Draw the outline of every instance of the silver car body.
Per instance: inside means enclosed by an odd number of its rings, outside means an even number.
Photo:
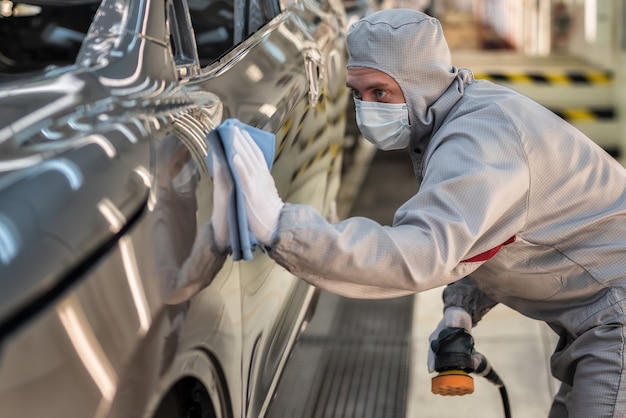
[[[212,209],[212,184],[205,159],[209,151],[205,136],[223,120],[231,117],[276,134],[276,154],[272,173],[284,201],[309,203],[328,215],[339,186],[348,91],[345,86],[345,14],[337,0],[289,0],[282,2],[178,0],[103,0],[86,34],[58,24],[41,33],[50,48],[69,48],[78,41],[72,61],[46,64],[46,55],[29,55],[29,72],[19,75],[10,58],[3,55],[0,83],[0,417],[104,417],[179,416],[258,417],[265,413],[290,350],[314,306],[315,290],[279,266],[259,250],[251,261],[233,262],[229,259],[204,289],[187,300],[168,303],[170,296],[185,284],[180,272],[198,232],[209,223]],[[27,12],[67,6],[67,27],[90,2],[31,0]],[[231,27],[216,24],[222,17],[232,22]],[[13,22],[16,16],[0,20],[0,26]]]

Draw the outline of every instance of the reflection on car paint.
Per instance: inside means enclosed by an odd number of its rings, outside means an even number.
[[[16,42],[0,44],[0,54],[13,60],[0,60],[0,415],[28,417],[177,417],[196,411],[223,417],[263,417],[289,352],[310,313],[316,291],[257,251],[252,261],[236,263],[211,251],[212,183],[205,160],[210,150],[205,139],[208,133],[229,116],[274,133],[277,141],[272,173],[284,201],[310,204],[328,214],[340,183],[347,91],[345,84],[345,18],[338,0],[308,3],[285,1],[248,2],[109,0],[82,3],[32,0],[41,10],[37,16],[4,18],[0,36],[14,36]],[[49,24],[53,37],[40,41]]]

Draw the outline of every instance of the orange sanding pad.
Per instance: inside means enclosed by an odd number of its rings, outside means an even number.
[[[444,396],[460,396],[474,393],[474,382],[472,377],[466,372],[459,370],[455,370],[453,371],[448,371],[442,372],[436,377],[432,378],[431,385],[431,389],[432,393]]]

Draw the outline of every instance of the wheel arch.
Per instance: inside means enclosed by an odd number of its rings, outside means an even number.
[[[154,397],[151,405],[144,418],[159,418],[164,417],[171,418],[184,417],[183,411],[188,411],[192,408],[202,411],[201,417],[220,418],[234,418],[230,391],[225,374],[216,356],[205,348],[195,348],[179,354],[163,379],[160,390]]]

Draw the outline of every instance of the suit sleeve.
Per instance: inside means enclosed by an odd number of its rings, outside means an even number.
[[[497,303],[478,288],[475,282],[469,275],[459,280],[450,284],[444,289],[443,294],[444,309],[453,306],[462,308],[470,314],[472,318],[472,325],[474,326],[481,320],[483,316],[493,308]]]
[[[467,261],[502,244],[523,229],[526,220],[528,191],[530,186],[528,165],[519,141],[513,134],[505,134],[503,129],[498,132],[506,139],[491,141],[462,133],[438,145],[428,157],[424,178],[417,193],[397,210],[391,227],[363,217],[354,217],[332,224],[310,206],[286,203],[281,212],[277,232],[269,249],[269,255],[293,274],[302,278],[311,284],[341,294],[351,293],[356,297],[387,297],[418,292],[446,285],[470,274],[481,265]],[[490,132],[492,138],[497,132]]]

